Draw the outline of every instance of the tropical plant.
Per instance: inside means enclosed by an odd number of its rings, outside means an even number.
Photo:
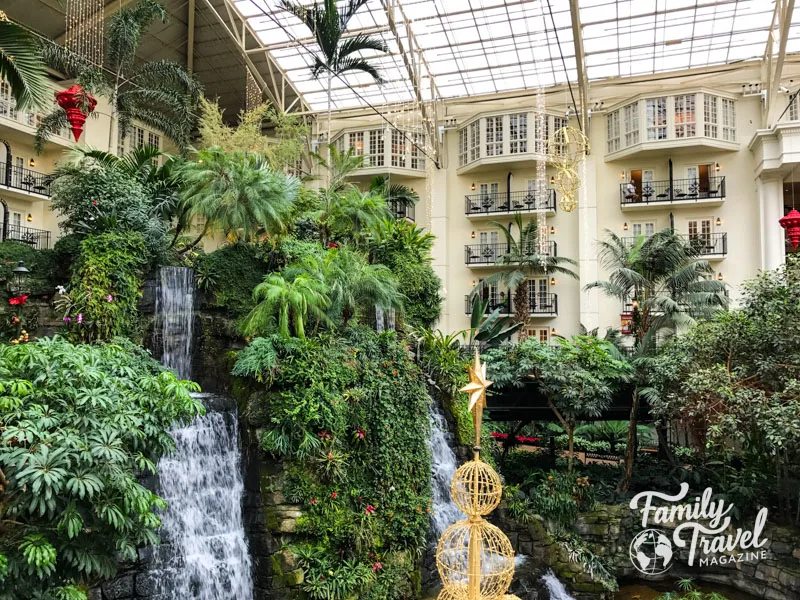
[[[489,347],[494,347],[510,339],[512,335],[522,327],[524,323],[512,323],[512,318],[507,316],[501,317],[499,307],[487,315],[485,315],[491,299],[482,299],[478,296],[474,296],[472,304],[471,322],[469,332],[469,345],[479,343]]]
[[[254,290],[253,297],[258,303],[244,320],[243,329],[246,335],[262,335],[276,330],[284,337],[290,337],[292,330],[297,338],[304,339],[306,324],[312,319],[319,323],[327,321],[326,309],[331,305],[327,294],[328,290],[324,282],[305,273],[299,273],[285,277],[281,274],[271,273]]]
[[[569,258],[555,256],[554,253],[542,252],[538,221],[535,215],[526,225],[521,214],[517,213],[513,219],[520,237],[515,238],[510,229],[497,222],[489,222],[495,227],[499,228],[505,235],[508,251],[496,260],[499,270],[484,279],[473,291],[474,296],[491,285],[502,284],[513,294],[514,310],[514,323],[527,323],[529,313],[529,280],[534,277],[555,274],[562,274],[577,279],[577,275],[570,267],[578,264]],[[527,329],[523,326],[518,333],[521,341],[527,337]]]
[[[376,223],[372,228],[370,234],[370,253],[374,260],[393,267],[402,262],[431,262],[431,253],[435,240],[435,236],[414,224],[402,219],[388,218]]]
[[[18,600],[30,598],[64,598],[86,600],[85,590],[114,575],[119,560],[136,560],[138,547],[158,543],[159,511],[165,502],[138,481],[140,474],[156,474],[157,460],[175,447],[168,429],[201,413],[203,407],[189,395],[197,385],[181,381],[157,365],[145,352],[126,339],[109,344],[73,345],[58,337],[15,346],[0,345],[0,530],[0,577],[3,597]]]
[[[274,234],[284,230],[287,225],[287,219],[298,192],[299,180],[271,168],[264,157],[256,153],[242,152],[226,152],[219,148],[210,148],[199,151],[196,160],[184,163],[179,172],[184,181],[178,222],[190,223],[196,216],[205,219],[205,226],[199,236],[181,252],[194,247],[211,231],[219,230],[231,241],[253,241],[263,234]]]
[[[588,283],[584,289],[597,289],[623,303],[632,302],[632,335],[637,354],[632,358],[637,374],[629,422],[624,473],[619,484],[619,491],[624,492],[629,488],[635,459],[636,437],[641,390],[646,387],[648,358],[656,352],[656,342],[675,334],[679,328],[686,328],[694,324],[698,318],[708,317],[728,306],[724,283],[713,278],[713,271],[708,262],[699,258],[696,250],[667,228],[649,237],[639,236],[632,245],[609,230],[607,240],[599,241],[599,258],[609,273],[609,279]],[[661,446],[667,446],[663,428],[659,428]]]
[[[279,6],[299,18],[315,37],[319,51],[313,55],[314,63],[310,71],[315,80],[323,73],[327,73],[328,131],[328,142],[331,138],[331,95],[333,78],[352,71],[365,73],[373,78],[376,82],[381,83],[382,79],[379,72],[368,60],[361,56],[364,51],[388,52],[388,47],[381,38],[361,33],[345,38],[345,33],[350,21],[358,10],[367,4],[368,0],[348,0],[338,7],[336,0],[324,0],[311,6],[305,5],[295,0],[279,0]]]
[[[362,192],[354,187],[347,187],[342,191],[320,190],[319,199],[320,203],[318,208],[308,215],[319,224],[320,239],[323,246],[328,246],[331,242],[340,243],[351,241],[357,245],[366,243],[369,234],[378,224],[391,217],[386,204],[381,196]]]
[[[109,18],[105,38],[107,47],[105,68],[90,63],[80,56],[52,42],[44,42],[42,47],[45,62],[82,86],[87,93],[106,96],[111,106],[111,116],[107,152],[114,151],[115,132],[121,140],[127,136],[134,122],[140,122],[171,139],[182,153],[188,148],[190,135],[197,121],[197,106],[200,96],[200,84],[180,65],[170,61],[162,60],[137,64],[136,59],[145,32],[157,20],[165,21],[167,16],[165,7],[155,0],[138,0],[113,13]],[[51,135],[67,126],[66,112],[58,107],[43,119],[36,133],[36,149],[40,152],[44,143]]]
[[[51,90],[41,52],[35,37],[26,29],[8,19],[4,12],[0,11],[0,79],[8,84],[17,109],[22,110],[44,109],[52,103]]]
[[[373,193],[382,196],[390,206],[408,207],[416,204],[419,200],[419,195],[411,188],[405,184],[393,183],[388,175],[378,175],[372,179],[369,186],[369,190]]]

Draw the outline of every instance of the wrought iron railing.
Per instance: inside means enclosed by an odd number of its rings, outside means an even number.
[[[402,203],[395,201],[389,201],[387,205],[392,215],[397,219],[407,219],[411,221],[415,221],[415,205]]]
[[[0,223],[0,235],[3,239],[0,241],[14,241],[27,244],[36,249],[48,249],[50,245],[51,232],[27,227],[11,223],[6,224]]]
[[[558,311],[558,301],[557,294],[553,293],[537,293],[528,295],[528,313],[531,315],[557,315]],[[501,292],[496,299],[488,303],[484,313],[489,314],[495,310],[500,309],[500,314],[507,315],[514,314],[515,308],[513,300],[511,296]],[[471,295],[465,295],[465,311],[467,315],[471,315],[473,308],[473,299]]]
[[[667,202],[695,202],[701,200],[707,200],[722,199],[726,197],[725,176],[716,176],[703,179],[678,179],[658,181],[649,181],[643,182],[639,185],[634,185],[631,191],[629,182],[620,184],[620,201],[623,206],[642,204],[647,204]]]
[[[8,188],[20,190],[38,194],[49,197],[51,194],[51,189],[52,175],[38,172],[27,168],[12,165],[10,166],[6,163],[0,163],[0,185],[4,185]]]
[[[549,211],[555,211],[556,203],[556,193],[554,189],[548,189],[543,192],[539,191],[519,191],[475,194],[465,195],[465,214],[468,215],[517,213],[535,212],[540,210]]]
[[[693,235],[683,234],[678,234],[678,236],[691,246],[694,251],[700,256],[717,255],[727,255],[727,232],[719,232],[717,233],[697,234]],[[626,237],[622,239],[626,246],[631,247],[636,243],[637,237]]]
[[[498,259],[509,252],[509,245],[506,243],[480,243],[465,245],[465,265],[491,265],[496,263]],[[557,243],[551,240],[542,244],[543,247],[538,249],[539,254],[549,256],[557,256]]]

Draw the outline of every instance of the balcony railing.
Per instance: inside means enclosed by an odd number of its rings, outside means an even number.
[[[553,293],[537,293],[528,295],[528,315],[557,315],[558,311],[558,301],[557,294]],[[515,313],[515,307],[511,295],[502,294],[488,304],[485,311],[487,315],[495,310],[500,309],[500,314],[505,315],[510,315]],[[467,315],[472,315],[472,300],[471,295],[465,295],[465,311]]]
[[[11,165],[10,168],[7,163],[0,163],[0,185],[4,185],[8,188],[34,193],[49,197],[52,194],[50,188],[52,179],[52,175],[42,173],[25,168]]]
[[[702,200],[711,200],[724,199],[726,195],[725,176],[703,179],[678,179],[658,181],[648,181],[636,186],[634,191],[630,191],[627,183],[620,184],[620,203],[624,206],[673,202],[696,202]]]
[[[720,232],[718,233],[697,234],[695,235],[679,234],[678,236],[693,248],[700,256],[717,255],[723,256],[727,254],[727,232]],[[622,241],[629,247],[633,247],[638,237],[626,237]]]
[[[413,222],[415,221],[415,206],[412,204],[406,204],[394,201],[392,201],[387,203],[390,213],[397,219],[407,219]]]
[[[481,243],[465,245],[465,265],[495,265],[498,259],[509,252],[509,245],[506,243]],[[538,249],[538,252],[547,256],[557,256],[557,244],[554,240],[543,243],[543,247]]]
[[[465,195],[465,215],[471,215],[489,214],[528,213],[540,211],[555,211],[556,203],[556,193],[554,189],[547,189],[544,193],[535,191],[518,191]]]
[[[36,249],[48,249],[50,246],[50,237],[51,235],[49,231],[25,227],[12,223],[4,224],[0,223],[0,234],[4,239],[1,241],[14,241],[27,244]]]

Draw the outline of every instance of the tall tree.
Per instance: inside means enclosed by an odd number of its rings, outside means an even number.
[[[312,76],[316,79],[323,73],[327,73],[328,133],[327,139],[329,144],[331,139],[331,93],[333,77],[352,71],[367,73],[378,83],[382,83],[382,78],[378,70],[366,59],[359,54],[365,51],[387,52],[388,48],[381,38],[364,34],[358,34],[345,38],[344,35],[350,21],[358,10],[367,4],[369,0],[348,0],[337,7],[337,0],[327,0],[308,6],[294,0],[279,0],[279,6],[299,18],[314,35],[319,50],[313,55],[314,63],[311,69]]]
[[[126,137],[135,120],[167,136],[182,152],[188,148],[190,135],[197,120],[197,107],[200,96],[200,85],[180,64],[165,60],[146,62],[137,67],[135,60],[145,32],[157,20],[166,21],[167,14],[164,6],[155,0],[139,0],[122,8],[109,17],[106,34],[108,71],[89,63],[78,55],[52,42],[43,44],[45,63],[78,82],[89,94],[106,96],[111,106],[111,118],[107,151],[114,152],[114,134],[117,130],[122,138]],[[36,146],[38,151],[51,135],[67,126],[66,114],[63,109],[57,108],[43,119],[37,131]]]
[[[490,224],[500,229],[504,234],[509,251],[498,257],[496,263],[501,269],[483,280],[482,285],[476,288],[475,294],[490,285],[501,283],[514,295],[514,323],[526,323],[529,315],[529,279],[554,274],[562,274],[577,279],[577,275],[570,267],[577,265],[576,261],[565,257],[559,257],[549,253],[543,253],[540,242],[538,221],[535,215],[526,225],[523,221],[522,215],[517,213],[514,218],[514,223],[519,234],[516,238],[510,229],[497,222],[490,222]],[[518,333],[522,341],[528,335],[524,326]]]
[[[9,20],[4,12],[0,11],[0,79],[8,83],[17,108],[21,110],[44,109],[52,103],[52,90],[48,83],[46,71],[40,47],[32,34],[19,25]]]
[[[626,491],[630,485],[636,451],[636,436],[641,392],[645,384],[648,361],[655,354],[657,341],[661,341],[675,334],[679,328],[686,328],[694,324],[698,318],[709,317],[716,311],[728,307],[724,283],[713,279],[713,270],[707,261],[700,259],[696,251],[668,228],[647,237],[641,236],[632,244],[609,231],[607,239],[599,242],[599,258],[609,274],[609,279],[588,283],[584,289],[598,289],[608,296],[618,299],[622,303],[632,302],[633,313],[632,336],[636,351],[632,361],[637,373],[637,386],[634,392],[629,422],[624,474],[619,484],[619,491]],[[665,436],[660,433],[660,443],[666,447]]]

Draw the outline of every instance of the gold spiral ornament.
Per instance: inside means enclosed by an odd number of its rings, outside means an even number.
[[[590,149],[589,141],[587,137],[582,131],[570,126],[556,130],[548,143],[548,158],[556,171],[554,178],[554,187],[560,192],[559,207],[566,212],[572,212],[578,205],[578,195],[581,185],[581,181],[578,171]]]
[[[502,496],[502,483],[499,476],[491,466],[481,460],[473,460],[462,465],[455,473],[451,482],[451,498],[464,514],[478,516],[487,515],[499,506]]]

